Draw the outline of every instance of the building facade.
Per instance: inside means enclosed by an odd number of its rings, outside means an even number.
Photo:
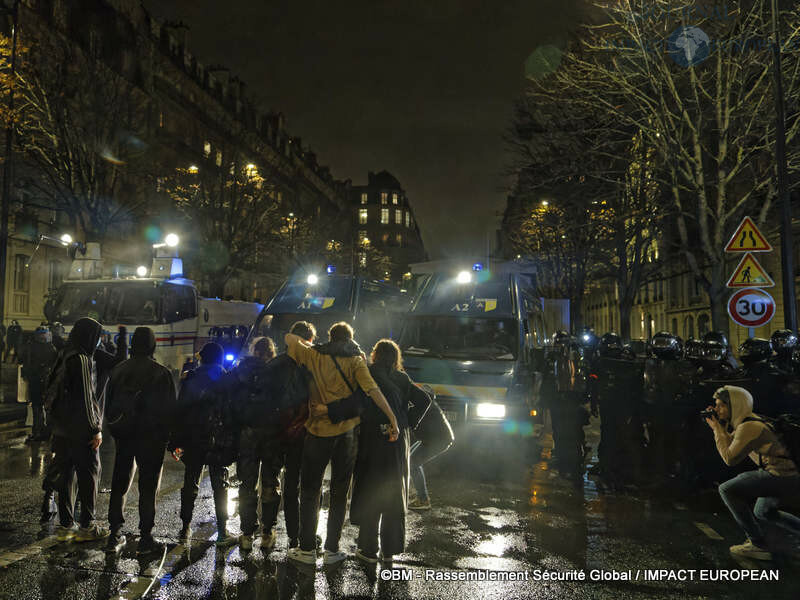
[[[143,117],[136,132],[146,143],[166,176],[180,167],[194,173],[205,169],[225,171],[236,157],[271,181],[276,207],[289,218],[301,217],[322,222],[340,222],[339,229],[351,237],[349,182],[336,181],[328,168],[319,164],[316,155],[288,131],[283,113],[262,111],[248,98],[245,84],[224,66],[203,64],[189,49],[188,28],[182,24],[158,22],[137,0],[21,0],[18,21],[19,44],[35,55],[40,39],[55,39],[76,51],[93,57],[127,82],[127,92],[140,100]],[[74,221],[25,188],[23,174],[27,167],[23,156],[15,156],[12,182],[10,231],[3,322],[16,318],[27,330],[42,321],[45,296],[57,286],[68,271],[69,259],[62,245],[44,240],[35,251],[41,233],[58,238]],[[151,248],[143,230],[169,215],[169,203],[163,192],[163,178],[156,173],[135,189],[146,197],[149,212],[137,223],[102,242],[107,274],[122,265],[149,264]],[[259,272],[240,273],[226,284],[225,295],[246,300],[265,299],[279,282],[277,273]],[[192,223],[183,223],[182,235],[192,237]],[[82,239],[83,231],[68,231],[77,241]],[[4,32],[11,31],[7,20]]]
[[[373,247],[389,257],[392,263],[392,272],[388,274],[387,280],[400,283],[409,269],[409,264],[427,260],[427,255],[413,210],[406,194],[398,180],[385,170],[378,173],[368,172],[368,185],[352,186],[350,203],[353,216],[358,265],[363,267],[366,260],[365,246]]]

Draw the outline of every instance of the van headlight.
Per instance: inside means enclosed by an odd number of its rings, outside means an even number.
[[[503,404],[487,403],[480,403],[476,405],[476,417],[484,419],[503,419],[506,414],[506,408]]]

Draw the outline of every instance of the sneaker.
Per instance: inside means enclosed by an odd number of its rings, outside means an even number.
[[[334,552],[333,551],[325,550],[323,556],[323,565],[329,565],[336,564],[345,560],[347,557],[346,553],[338,551]]]
[[[217,541],[216,539],[215,545],[218,547],[225,547],[235,545],[239,541],[238,537],[230,534],[224,530],[218,532]]]
[[[316,564],[316,551],[314,550],[306,551],[302,550],[298,547],[288,549],[287,557],[292,560],[302,563],[312,565]]]
[[[184,543],[189,541],[192,535],[192,530],[189,524],[184,524],[181,529],[179,533],[179,540]]]
[[[260,543],[262,550],[269,550],[273,549],[276,543],[277,535],[274,529],[270,529],[268,532],[262,533]]]
[[[239,538],[239,544],[242,551],[251,551],[253,547],[253,536],[249,534],[242,534]]]
[[[730,552],[735,555],[750,558],[757,560],[772,560],[772,553],[769,551],[754,544],[749,539],[742,544],[731,546],[730,548]]]
[[[64,542],[71,541],[75,538],[76,532],[75,526],[66,527],[62,526],[59,526],[56,531],[56,539],[60,542]]]
[[[418,498],[408,503],[408,508],[411,510],[420,511],[424,511],[431,510],[431,504],[429,499],[425,500],[421,500]]]
[[[368,554],[364,552],[360,549],[357,549],[355,555],[357,559],[369,564],[377,564],[378,560],[377,556]]]
[[[100,540],[109,537],[110,533],[109,529],[96,524],[94,524],[87,527],[82,527],[78,529],[74,539],[75,542],[88,542]]]
[[[116,553],[120,551],[126,544],[126,536],[120,533],[116,533],[112,532],[109,536],[106,548],[106,552],[111,553]]]
[[[162,550],[162,545],[157,542],[151,535],[141,537],[137,546],[137,555],[144,555],[154,553]]]

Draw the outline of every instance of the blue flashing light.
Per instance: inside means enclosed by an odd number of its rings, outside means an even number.
[[[328,275],[331,275],[335,273],[336,271],[336,266],[331,264],[329,265],[327,265],[326,271]]]
[[[235,358],[235,356],[234,355],[229,353],[225,355],[225,360],[228,362],[233,362]]]
[[[483,264],[481,263],[475,263],[474,265],[473,263],[472,270],[478,272],[479,272],[483,270]]]

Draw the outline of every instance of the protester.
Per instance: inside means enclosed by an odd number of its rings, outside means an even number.
[[[454,441],[454,432],[443,411],[435,400],[431,397],[431,404],[413,431],[410,456],[411,466],[411,480],[416,497],[409,500],[408,508],[417,511],[425,511],[431,509],[430,495],[428,489],[424,466],[450,448]]]
[[[388,436],[390,424],[386,415],[373,404],[367,405],[362,413],[350,516],[351,522],[360,526],[356,557],[369,563],[376,563],[380,537],[381,560],[391,563],[393,555],[403,552],[405,545],[405,520],[409,479],[409,428],[415,427],[428,409],[431,401],[428,395],[414,384],[404,371],[400,349],[394,341],[384,339],[377,342],[372,351],[370,372],[397,418],[400,434],[397,442],[390,442]]]
[[[52,368],[57,358],[57,352],[54,346],[47,341],[48,333],[46,328],[41,326],[35,330],[32,342],[27,347],[23,357],[22,375],[28,385],[28,399],[32,406],[33,420],[32,432],[25,442],[42,441],[49,439],[44,406],[44,395],[47,382]]]
[[[160,482],[165,452],[176,415],[176,397],[174,383],[169,369],[155,361],[153,357],[156,347],[156,340],[153,330],[147,327],[138,327],[134,332],[131,343],[131,357],[113,369],[106,393],[106,415],[109,428],[115,439],[115,459],[109,509],[109,521],[111,532],[108,548],[115,551],[124,546],[126,539],[122,532],[126,496],[138,465],[138,505],[140,538],[137,550],[138,554],[145,554],[159,548],[152,535],[156,508],[156,498]]]
[[[328,332],[330,342],[324,345],[312,347],[299,336],[291,333],[285,336],[289,356],[310,370],[314,382],[310,389],[309,407],[311,415],[306,425],[307,433],[304,444],[301,473],[301,507],[299,548],[289,548],[289,559],[313,565],[316,560],[315,538],[318,521],[321,488],[325,469],[331,463],[330,505],[323,559],[324,564],[332,564],[345,560],[346,554],[339,551],[339,543],[345,518],[347,497],[356,456],[356,428],[359,423],[358,416],[334,425],[327,415],[316,415],[313,407],[351,396],[359,388],[373,400],[388,418],[390,425],[389,439],[396,442],[399,432],[397,420],[382,393],[370,374],[360,348],[353,340],[353,330],[349,324],[342,322],[333,325]]]
[[[23,331],[17,320],[12,320],[7,332],[7,336],[6,352],[4,360],[6,362],[12,362],[11,357],[12,351],[14,356],[13,362],[20,362],[20,347],[22,343]]]
[[[208,465],[213,493],[218,533],[216,543],[218,547],[235,544],[238,539],[227,532],[228,507],[227,502],[228,472],[227,467],[235,460],[231,441],[235,433],[232,429],[232,421],[226,396],[223,363],[223,348],[218,344],[209,342],[200,350],[200,366],[186,373],[178,398],[178,416],[174,435],[170,446],[176,459],[180,458],[185,466],[184,482],[182,490],[180,515],[182,522],[180,537],[184,542],[190,539],[192,514],[202,476],[204,465]],[[228,442],[227,447],[219,441],[221,437]]]
[[[61,351],[66,345],[66,336],[64,326],[59,322],[54,322],[50,328],[52,336],[52,343],[57,351]]]
[[[263,534],[261,541],[262,548],[272,548],[275,544],[277,517],[280,505],[280,473],[282,466],[280,447],[280,425],[270,388],[265,367],[276,355],[274,342],[269,337],[258,337],[253,340],[250,347],[250,355],[242,359],[231,374],[234,390],[236,419],[241,428],[239,442],[240,451],[237,463],[237,473],[241,480],[239,495],[242,534],[239,539],[242,550],[251,550],[258,523],[257,511],[260,493]]]
[[[763,527],[763,523],[771,523],[795,535],[800,534],[800,518],[777,509],[782,501],[800,496],[800,474],[796,465],[770,425],[753,412],[753,398],[746,389],[726,384],[714,393],[715,406],[707,408],[714,413],[705,420],[713,432],[717,449],[725,464],[732,466],[738,464],[748,457],[760,468],[742,473],[720,485],[719,493],[738,525],[744,530],[748,538],[743,544],[730,546],[730,552],[736,555],[759,560],[771,560],[772,553]]]
[[[56,537],[61,541],[73,540],[80,542],[101,539],[110,535],[108,529],[95,523],[95,505],[101,470],[98,450],[102,442],[101,424],[102,412],[96,396],[94,379],[96,374],[92,358],[99,342],[102,326],[92,318],[82,318],[77,320],[69,336],[67,345],[53,370],[48,387],[57,389],[57,395],[52,400],[53,447],[55,452],[54,469],[59,475],[58,496],[60,526]],[[76,532],[74,528],[74,516],[75,492],[72,482],[73,474],[77,474],[78,492],[81,502],[80,529]]]

